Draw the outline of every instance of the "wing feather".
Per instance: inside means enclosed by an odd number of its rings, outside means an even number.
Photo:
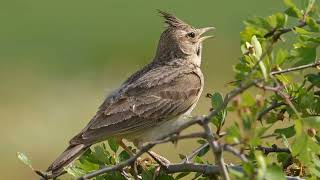
[[[92,119],[84,130],[70,141],[71,144],[84,143],[92,143],[101,141],[109,137],[117,136],[138,131],[142,131],[146,128],[152,127],[158,124],[159,122],[171,119],[184,113],[198,100],[202,87],[201,76],[191,69],[181,69],[165,67],[165,69],[158,68],[147,73],[123,89],[121,89],[122,94],[117,98],[112,98],[113,102],[103,102],[109,106],[103,107],[102,105],[96,116]]]

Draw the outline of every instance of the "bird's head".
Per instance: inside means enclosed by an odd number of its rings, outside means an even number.
[[[166,30],[162,34],[159,41],[156,57],[158,60],[165,61],[169,60],[173,58],[186,58],[196,56],[200,57],[202,48],[202,42],[207,39],[214,36],[203,36],[204,33],[210,30],[215,29],[214,27],[199,28],[195,28],[174,16],[174,15],[162,11],[158,11],[163,17],[167,26]]]

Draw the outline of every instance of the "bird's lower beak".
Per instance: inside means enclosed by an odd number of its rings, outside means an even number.
[[[203,28],[199,29],[199,32],[200,36],[205,33],[211,30],[217,29],[213,27],[205,27],[207,28]],[[199,41],[201,42],[207,39],[213,38],[216,36],[203,36],[201,37],[200,37]]]

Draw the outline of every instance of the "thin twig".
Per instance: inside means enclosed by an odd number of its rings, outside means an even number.
[[[281,152],[289,153],[290,155],[291,151],[287,148],[280,148],[276,145],[274,145],[276,144],[272,145],[272,147],[266,147],[260,146],[255,149],[262,151],[265,155],[268,155],[269,153],[278,152],[276,153]]]
[[[274,29],[270,31],[264,35],[264,38],[267,38],[272,37],[272,39],[275,43],[279,38],[280,40],[281,35],[282,35],[289,32],[293,31],[296,27],[301,28],[306,26],[308,24],[304,21],[301,21],[298,25],[288,28]],[[319,24],[320,24],[320,20],[317,20],[316,23]]]
[[[312,63],[308,64],[295,67],[286,69],[283,70],[270,72],[271,77],[273,75],[274,75],[286,73],[294,71],[296,71],[308,68],[313,68],[319,66],[320,66],[320,61],[319,61]]]
[[[214,135],[213,137],[212,132],[210,126],[209,127],[208,123],[206,123],[202,125],[204,129],[207,136],[206,138],[212,150],[213,154],[215,158],[215,161],[218,165],[220,172],[221,175],[224,180],[230,180],[229,174],[227,170],[226,166],[224,162],[223,154],[223,150],[222,150],[221,146],[219,146],[218,142],[214,140]]]
[[[187,163],[191,160],[196,156],[200,153],[199,152],[208,147],[209,147],[209,143],[206,143],[202,145],[201,146],[194,150],[193,151],[190,155],[186,156],[182,161],[182,163]]]
[[[258,114],[257,120],[261,120],[263,116],[264,116],[271,111],[281,106],[286,105],[286,103],[282,102],[275,102],[273,103],[268,107]]]

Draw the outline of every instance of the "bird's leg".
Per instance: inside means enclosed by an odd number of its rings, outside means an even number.
[[[148,153],[152,158],[153,159],[161,166],[163,167],[167,167],[171,162],[162,156],[152,151],[148,151]]]
[[[123,139],[118,140],[119,147],[120,145],[131,157],[135,155],[133,151],[125,144],[124,143],[122,140]]]
[[[157,179],[155,178],[160,174],[161,168],[167,168],[170,163],[170,161],[163,157],[164,156],[159,155],[156,153],[152,151],[148,151],[148,153],[151,157],[153,159],[159,164],[159,167],[157,167],[154,173],[154,175],[153,179]]]
[[[131,167],[132,167],[134,173],[135,179],[141,179],[141,176],[140,178],[138,174],[137,164],[141,166],[144,171],[147,171],[147,168],[139,156],[136,161],[133,163]],[[119,147],[120,145],[131,157],[135,156],[135,153],[125,144],[124,143],[121,138],[121,140],[118,140]]]

